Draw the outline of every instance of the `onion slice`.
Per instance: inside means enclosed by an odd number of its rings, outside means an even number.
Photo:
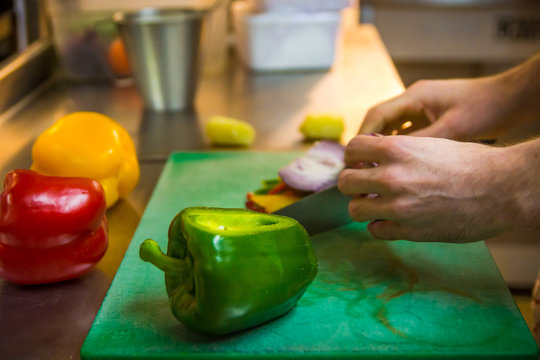
[[[319,141],[306,151],[305,155],[296,159],[280,170],[279,175],[285,184],[294,189],[303,191],[314,192],[321,191],[337,184],[338,174],[345,168],[344,157],[345,147],[338,143],[330,141]]]

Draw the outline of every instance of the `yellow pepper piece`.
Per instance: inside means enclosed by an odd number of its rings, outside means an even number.
[[[262,195],[250,194],[249,199],[259,206],[263,208],[268,213],[272,213],[302,199],[302,197],[298,195],[290,194],[287,193],[283,194],[260,194]]]
[[[325,139],[332,140],[338,140],[341,136],[344,130],[344,121],[342,116],[329,114],[310,114],[312,115],[307,115],[300,127],[300,130],[308,140],[321,140]]]
[[[255,140],[255,131],[252,125],[246,122],[232,118],[220,116],[214,116],[209,119],[206,128],[206,133],[212,144],[218,145],[239,146],[248,146]]]
[[[75,112],[61,118],[39,136],[33,146],[32,152],[33,162],[31,169],[46,175],[85,177],[97,180],[103,186],[106,197],[107,207],[111,206],[120,198],[125,198],[134,188],[139,181],[140,171],[134,144],[127,131],[116,122],[107,116],[93,112]]]

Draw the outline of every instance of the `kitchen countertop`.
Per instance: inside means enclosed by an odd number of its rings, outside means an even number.
[[[403,85],[375,29],[369,25],[354,26],[343,32],[334,68],[326,72],[253,74],[233,59],[222,74],[201,77],[194,110],[173,114],[160,114],[145,110],[137,90],[132,86],[120,88],[105,84],[79,84],[51,81],[22,101],[19,105],[0,116],[0,177],[4,178],[7,172],[16,168],[29,168],[31,164],[31,148],[37,136],[61,116],[76,111],[96,111],[110,116],[126,128],[135,141],[141,168],[141,180],[128,198],[119,202],[107,212],[109,223],[109,248],[105,256],[94,269],[79,279],[56,284],[36,286],[18,286],[0,280],[0,347],[3,359],[78,359],[80,349],[125,252],[169,154],[174,151],[189,150],[212,150],[204,134],[204,125],[210,115],[227,115],[248,121],[254,126],[258,135],[251,149],[262,150],[286,150],[307,148],[297,127],[308,112],[338,112],[346,118],[345,142],[355,135],[366,111],[371,105],[397,94],[403,90]]]
[[[346,121],[346,130],[341,142],[345,143],[356,134],[365,113],[371,105],[400,93],[403,89],[403,85],[374,27],[370,25],[351,25],[352,18],[346,21],[346,30],[342,34],[335,65],[329,72],[253,74],[232,58],[222,74],[201,77],[194,109],[180,113],[160,114],[145,110],[138,92],[133,86],[115,87],[108,84],[79,84],[52,81],[37,90],[14,108],[0,116],[0,178],[4,178],[8,171],[17,168],[28,168],[31,164],[31,148],[37,136],[61,116],[76,111],[95,111],[108,115],[125,127],[135,141],[141,168],[141,180],[128,198],[119,202],[107,212],[109,223],[109,248],[105,256],[93,270],[79,279],[62,283],[37,286],[18,286],[0,280],[0,350],[4,359],[78,359],[80,349],[138,224],[169,154],[174,151],[190,151],[220,150],[210,147],[204,135],[204,125],[211,115],[223,115],[235,117],[250,122],[255,128],[258,136],[250,150],[278,150],[305,149],[309,144],[303,142],[298,127],[307,113],[316,112],[341,113]]]

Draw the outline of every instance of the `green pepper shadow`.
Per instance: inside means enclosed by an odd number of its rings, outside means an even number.
[[[204,335],[191,330],[178,321],[170,311],[169,302],[167,298],[162,292],[158,294],[138,296],[127,302],[123,308],[124,315],[121,316],[128,321],[122,326],[147,327],[145,334],[153,334],[155,343],[159,343],[168,344],[172,343],[181,344],[219,344],[234,343],[247,337],[257,336],[261,332],[267,332],[269,323],[278,326],[282,322],[287,321],[287,317],[294,316],[295,308],[280,316],[263,323],[247,329],[224,335]]]

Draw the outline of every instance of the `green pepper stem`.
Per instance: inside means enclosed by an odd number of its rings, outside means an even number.
[[[162,252],[157,242],[151,239],[146,239],[140,246],[139,256],[143,260],[151,263],[166,273],[172,275],[185,277],[189,276],[191,269],[191,265],[189,261],[184,260],[169,256]]]

